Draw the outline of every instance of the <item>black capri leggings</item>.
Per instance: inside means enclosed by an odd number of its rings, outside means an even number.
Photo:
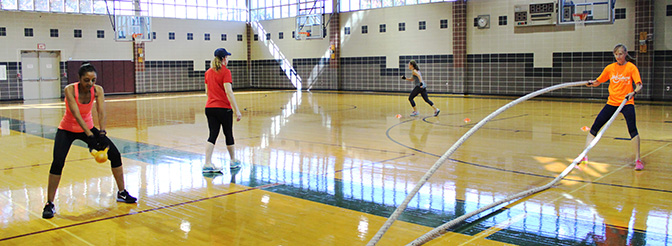
[[[590,135],[591,133],[595,137],[597,133],[611,117],[618,108],[617,106],[613,106],[607,104],[600,112],[594,122],[590,130]],[[638,132],[636,125],[636,116],[634,106],[635,105],[629,104],[624,106],[621,112],[625,118],[631,139],[637,136]]]
[[[426,88],[422,88],[421,86],[416,86],[412,91],[408,99],[410,102],[412,107],[415,107],[416,105],[414,101],[414,98],[420,93],[423,99],[423,100],[431,106],[433,106],[433,102],[429,100]]]
[[[85,133],[76,133],[65,130],[58,129],[55,138],[53,153],[53,160],[50,169],[50,174],[61,175],[65,164],[66,157],[73,142],[77,139],[85,141],[87,137]],[[109,147],[108,154],[108,159],[110,160],[112,168],[120,167],[122,165],[120,152],[108,137],[104,136],[104,140],[108,143]],[[91,130],[95,137],[99,137],[99,130],[95,127],[89,130]]]
[[[208,142],[215,144],[219,134],[221,125],[221,127],[225,136],[227,146],[234,145],[234,138],[232,129],[233,125],[233,110],[226,108],[206,108],[205,112],[208,122],[209,131],[209,135]]]

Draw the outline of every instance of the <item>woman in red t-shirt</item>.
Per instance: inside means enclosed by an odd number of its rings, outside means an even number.
[[[68,85],[64,88],[66,112],[57,130],[54,142],[53,159],[49,173],[47,202],[43,210],[43,218],[53,218],[55,211],[55,207],[53,203],[67,155],[72,144],[77,139],[86,142],[90,150],[94,149],[101,150],[109,147],[108,155],[111,165],[112,172],[118,186],[117,201],[128,203],[135,203],[137,199],[129,195],[125,188],[124,178],[120,152],[107,136],[105,131],[106,117],[104,103],[104,92],[102,86],[96,85],[97,73],[95,67],[88,63],[84,63],[79,70],[79,82]],[[96,108],[98,114],[100,131],[94,125],[92,111],[95,98]]]
[[[215,57],[212,62],[212,66],[206,71],[205,75],[206,93],[208,98],[205,109],[205,113],[208,121],[209,131],[209,137],[206,144],[205,159],[205,163],[202,169],[204,173],[208,173],[221,172],[221,168],[214,166],[211,161],[216,141],[218,137],[221,127],[225,136],[227,148],[230,158],[230,169],[240,168],[240,162],[235,159],[234,138],[232,129],[233,125],[233,114],[235,109],[236,116],[236,120],[240,121],[242,116],[236,102],[232,89],[232,78],[230,70],[225,67],[228,63],[228,58],[231,54],[223,48],[218,48],[214,53]]]
[[[609,80],[609,95],[607,103],[597,116],[593,124],[587,137],[586,146],[592,141],[598,132],[615,112],[623,100],[628,99],[621,111],[626,121],[628,129],[636,156],[635,161],[635,170],[642,170],[644,167],[640,157],[640,139],[636,125],[636,117],[634,105],[634,95],[640,92],[643,87],[639,71],[633,63],[634,59],[628,54],[626,45],[618,44],[614,47],[613,52],[616,62],[607,66],[596,80],[591,81],[587,86],[594,87]],[[585,157],[582,163],[587,162],[587,157]],[[634,91],[632,84],[636,85]]]

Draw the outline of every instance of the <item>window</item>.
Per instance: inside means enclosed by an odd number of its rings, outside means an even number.
[[[344,34],[346,35],[350,35],[351,29],[350,31],[350,27],[345,27],[344,30]]]
[[[169,40],[175,40],[175,33],[173,32],[169,32],[168,37],[169,35]]]
[[[210,39],[210,34],[209,33],[205,33],[204,36],[204,40],[206,41],[210,41],[211,37]]]
[[[105,33],[104,30],[97,30],[97,38],[101,38],[101,39],[105,37]]]
[[[362,26],[361,33],[363,34],[367,34],[368,32],[368,26]]]
[[[152,40],[156,40],[156,32],[152,32]]]
[[[82,30],[80,29],[74,29],[74,38],[82,38]]]
[[[405,23],[399,23],[399,28],[398,26],[399,31],[405,31]]]
[[[5,10],[35,11],[46,12],[107,15],[108,8],[115,11],[119,15],[135,15],[155,17],[199,19],[216,20],[247,21],[248,11],[245,0],[185,0],[169,0],[165,1],[159,0],[140,0],[136,1],[126,0],[113,1],[91,0],[41,0],[37,1],[27,0],[0,0],[0,11]],[[294,9],[297,9],[297,5],[294,1]],[[331,3],[326,7],[331,9]],[[285,1],[283,6],[288,6]]]
[[[193,33],[187,33],[187,40],[193,40]]]
[[[266,33],[266,40],[270,40],[271,38],[271,34],[270,33]]]
[[[221,41],[227,41],[227,34],[221,34]]]
[[[279,39],[283,39],[284,37],[284,33],[283,32],[279,32],[278,37]]]
[[[432,3],[439,2],[453,2],[457,0],[409,0],[405,1],[395,0],[386,0],[382,1],[378,0],[374,1],[368,0],[349,0],[347,1],[339,1],[340,12],[346,12],[362,10],[379,8],[395,6],[400,6],[411,5]],[[328,6],[332,3],[324,3]]]
[[[310,13],[315,14],[327,14],[333,12],[333,4],[334,0],[314,1],[305,2],[307,1],[285,0],[250,0],[249,3],[250,21],[256,21],[285,18],[289,17],[304,16]],[[245,0],[238,0],[242,2],[245,7]]]
[[[448,27],[448,21],[447,19],[444,19],[440,20],[440,28],[443,29],[447,29]]]
[[[507,16],[499,16],[499,24],[500,26],[504,26],[507,25]]]
[[[386,31],[386,24],[380,24],[379,27],[379,32],[381,33],[385,33]]]
[[[672,5],[667,5],[666,8],[666,16],[672,16]]]
[[[59,37],[59,33],[58,29],[50,29],[50,37]]]
[[[615,9],[615,16],[614,16],[616,20],[619,19],[626,19],[626,9],[624,8],[618,8],[620,9]]]
[[[0,27],[0,36],[6,36],[6,27]]]
[[[419,21],[419,30],[426,30],[426,21]]]
[[[237,41],[243,41],[243,35],[242,34],[238,34],[237,37]]]
[[[295,39],[295,31],[292,31],[292,38]]]
[[[253,39],[254,41],[258,41],[259,39],[259,38],[258,34],[254,34]]]
[[[24,28],[24,36],[27,37],[33,37],[33,28]]]

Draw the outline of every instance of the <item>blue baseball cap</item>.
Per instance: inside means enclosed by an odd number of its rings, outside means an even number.
[[[232,54],[230,53],[225,49],[223,48],[219,48],[215,50],[214,55],[217,57],[224,58],[225,56],[229,56]]]

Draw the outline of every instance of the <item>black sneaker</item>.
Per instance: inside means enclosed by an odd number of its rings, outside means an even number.
[[[47,202],[47,203],[44,208],[43,211],[42,217],[46,219],[49,219],[54,217],[55,211],[55,205],[51,202]]]
[[[123,191],[119,191],[117,197],[117,201],[120,202],[130,203],[134,203],[138,200],[134,197],[133,197],[124,189]]]

